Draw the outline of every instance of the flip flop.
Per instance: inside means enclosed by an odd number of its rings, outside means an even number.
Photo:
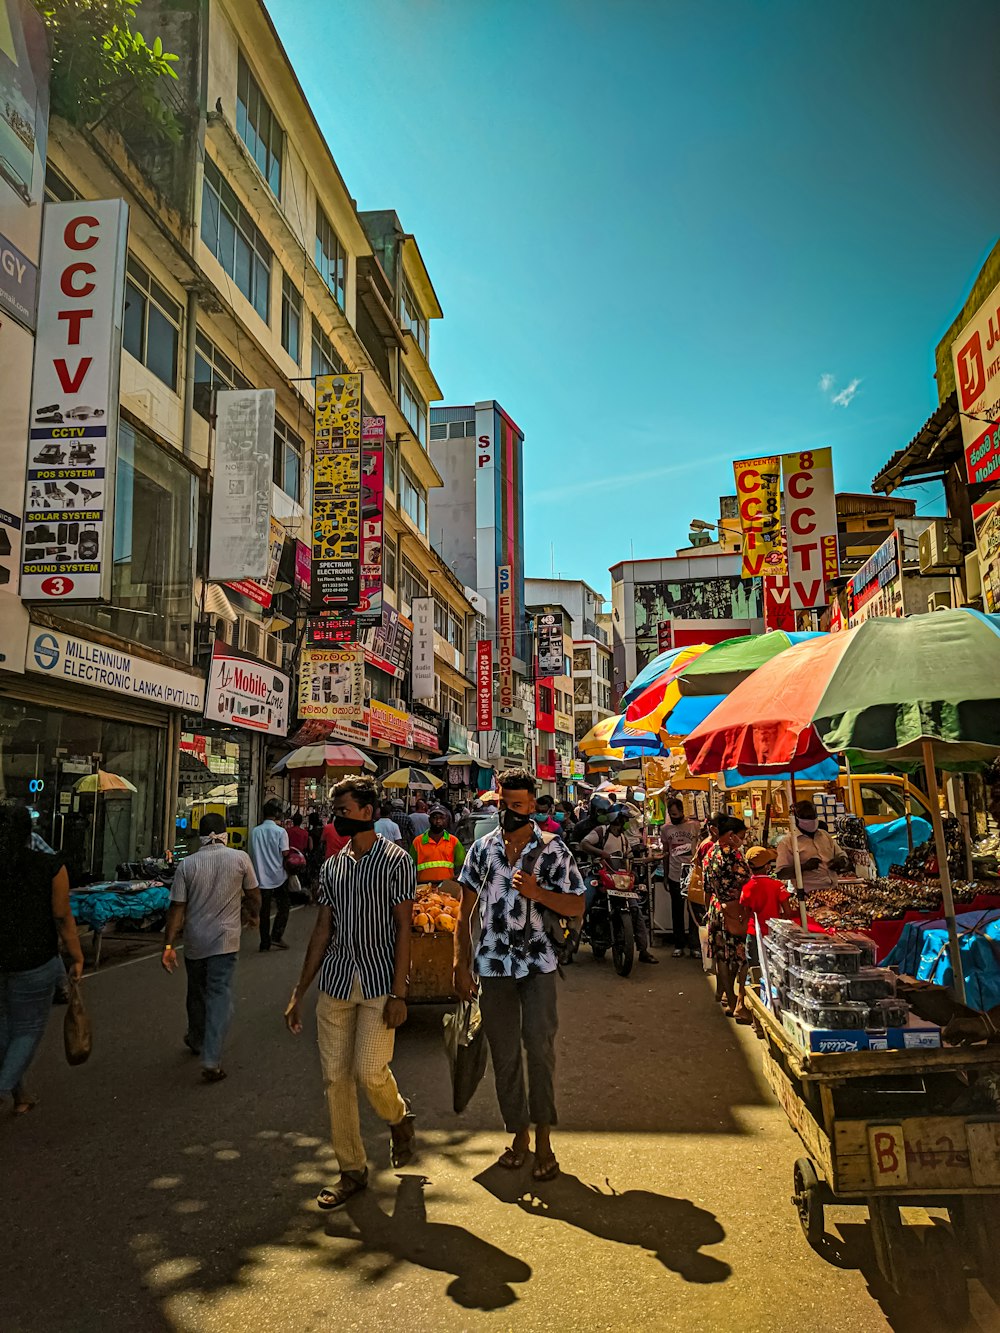
[[[556,1179],[560,1173],[560,1165],[555,1157],[551,1156],[546,1162],[536,1162],[531,1174],[534,1181],[541,1183]]]
[[[527,1151],[518,1151],[511,1145],[506,1148],[498,1159],[496,1164],[501,1167],[507,1170],[518,1170],[522,1168],[527,1158]]]

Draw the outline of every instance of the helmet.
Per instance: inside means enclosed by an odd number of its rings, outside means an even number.
[[[617,819],[627,820],[631,816],[631,812],[626,804],[620,803],[612,805],[608,814],[608,822],[613,822]]]
[[[590,798],[588,810],[589,814],[596,819],[607,819],[614,807],[609,798],[600,794],[596,794]]]

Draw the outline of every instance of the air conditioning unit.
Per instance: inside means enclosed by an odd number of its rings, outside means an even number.
[[[920,573],[926,575],[947,574],[958,568],[963,562],[961,550],[953,535],[954,525],[944,520],[935,520],[924,532],[920,533],[918,541],[918,560]]]
[[[281,666],[283,658],[283,644],[276,634],[264,634],[263,639],[263,656],[265,661],[274,666]]]
[[[394,708],[400,711],[407,711],[407,706],[404,699],[399,696],[390,696],[388,702],[390,707]]]
[[[218,641],[232,646],[236,637],[237,626],[238,622],[231,621],[223,617],[216,617],[214,621],[214,637]]]
[[[929,594],[927,601],[929,612],[951,609],[951,596],[949,591],[937,591]]]
[[[965,582],[968,602],[982,600],[982,587],[981,572],[978,553],[974,551],[965,557]]]
[[[297,644],[285,642],[281,644],[282,654],[281,665],[285,671],[291,671],[293,667]]]
[[[260,622],[241,615],[238,622],[239,632],[239,648],[254,657],[262,658],[264,632]]]

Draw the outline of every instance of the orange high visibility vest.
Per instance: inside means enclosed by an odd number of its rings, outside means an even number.
[[[432,841],[427,831],[415,840],[417,860],[417,884],[436,883],[455,878],[454,856],[457,839],[445,830],[438,841]]]

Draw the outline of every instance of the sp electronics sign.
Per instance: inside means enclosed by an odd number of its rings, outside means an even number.
[[[513,668],[514,650],[514,598],[512,565],[502,565],[497,568],[497,615],[499,658],[499,705],[501,713],[513,709],[515,701]]]
[[[809,610],[825,606],[828,600],[826,582],[837,577],[839,570],[836,506],[831,448],[782,455],[784,512],[792,609]]]
[[[969,485],[979,485],[1000,479],[1000,428],[995,423],[1000,413],[1000,285],[997,285],[951,346]]]
[[[110,592],[121,347],[129,209],[121,199],[46,204],[44,217],[28,453],[20,591],[23,599],[50,603],[108,600]]]

